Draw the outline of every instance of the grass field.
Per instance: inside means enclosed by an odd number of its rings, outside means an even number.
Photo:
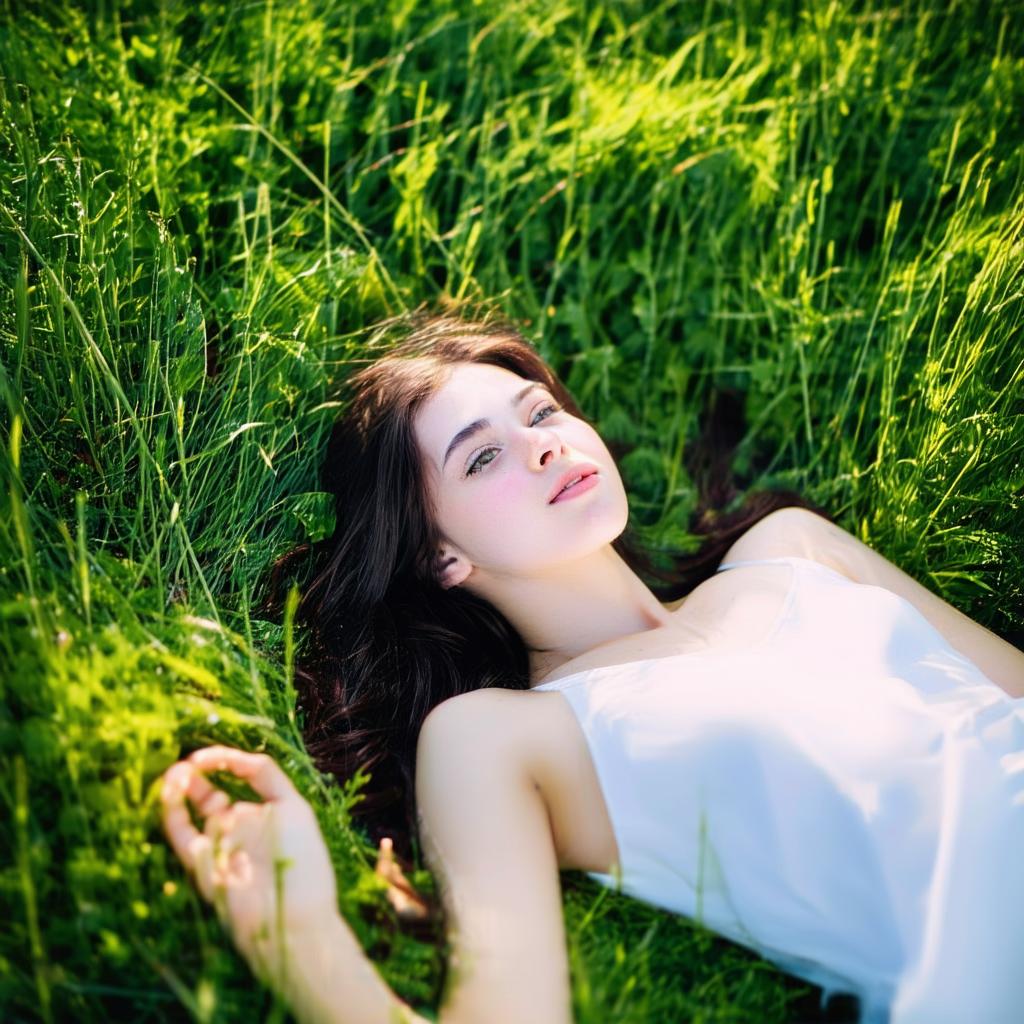
[[[284,1020],[287,1012],[258,987],[180,868],[158,829],[156,778],[185,751],[216,741],[274,753],[315,805],[336,861],[342,912],[395,990],[425,1014],[435,1016],[443,953],[393,929],[368,842],[349,822],[359,786],[337,787],[314,771],[303,748],[292,683],[294,634],[253,611],[268,562],[301,539],[329,534],[333,512],[317,481],[337,383],[362,358],[363,326],[426,301],[491,301],[524,326],[607,438],[630,449],[622,464],[636,525],[654,550],[689,550],[694,487],[682,464],[709,394],[729,390],[744,402],[748,424],[735,461],[741,487],[791,486],[828,508],[841,524],[971,616],[1020,645],[1024,622],[1024,10],[1012,2],[583,2],[520,0],[254,0],[244,3],[5,4],[0,32],[0,906],[0,1015],[6,1021]],[[782,1021],[806,1019],[815,991],[688,922],[608,892],[579,872],[562,874],[577,1022]]]

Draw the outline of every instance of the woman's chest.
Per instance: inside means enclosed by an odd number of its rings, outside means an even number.
[[[785,607],[792,583],[792,567],[775,565],[748,570],[743,588],[723,579],[728,573],[709,580],[693,591],[674,614],[674,625],[617,641],[564,664],[552,674],[551,682],[584,672],[637,662],[658,660],[690,652],[722,652],[754,646],[774,629]],[[556,690],[537,691],[536,727],[530,730],[530,769],[546,801],[559,863],[564,868],[610,873],[619,858],[614,828],[586,736],[566,696]]]

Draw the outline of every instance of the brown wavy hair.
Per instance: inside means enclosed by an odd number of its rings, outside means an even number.
[[[420,728],[430,709],[451,696],[486,687],[529,689],[528,651],[520,635],[494,606],[460,587],[443,589],[435,577],[431,554],[441,546],[431,515],[412,422],[420,405],[443,384],[452,366],[461,363],[493,364],[545,385],[570,414],[587,419],[557,376],[535,349],[510,323],[493,319],[469,320],[450,314],[430,315],[420,311],[382,324],[368,342],[373,361],[343,384],[344,412],[333,427],[322,468],[322,487],[335,496],[336,526],[331,538],[294,549],[274,563],[265,610],[279,608],[283,581],[297,576],[307,580],[295,617],[304,635],[295,673],[305,742],[317,768],[345,783],[361,768],[368,776],[353,812],[376,846],[382,836],[392,836],[396,855],[411,864],[418,838],[414,802],[415,749]],[[686,464],[700,495],[689,531],[704,539],[697,553],[676,556],[670,569],[656,566],[627,530],[611,545],[662,601],[676,600],[713,574],[727,548],[750,526],[778,507],[797,505],[828,515],[792,491],[766,491],[749,495],[738,509],[726,511],[738,496],[730,471],[731,454],[742,434],[742,407],[735,395],[720,392],[706,414],[702,432]]]

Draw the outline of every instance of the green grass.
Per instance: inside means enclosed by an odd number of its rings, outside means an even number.
[[[429,1015],[437,1004],[440,952],[384,927],[388,912],[365,839],[349,822],[358,787],[336,788],[312,769],[295,715],[287,628],[259,619],[253,606],[270,558],[333,525],[317,476],[337,382],[363,358],[361,327],[425,300],[494,300],[532,336],[609,440],[631,448],[622,465],[636,523],[653,548],[686,549],[695,489],[682,464],[708,395],[727,388],[743,396],[749,425],[736,457],[741,487],[793,486],[830,509],[841,524],[979,621],[1010,638],[1024,630],[1024,189],[1024,19],[1017,3],[687,3],[456,2],[114,3],[4,5],[0,42],[0,862],[0,1017],[49,1021],[282,1019],[187,881],[159,832],[155,780],[182,752],[217,740],[275,754],[316,806],[338,868],[341,910],[396,991]],[[579,872],[562,875],[577,1021],[790,1021],[808,987],[683,920],[603,890]]]

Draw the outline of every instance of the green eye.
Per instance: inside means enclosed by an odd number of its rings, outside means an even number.
[[[560,406],[549,404],[538,411],[537,416],[540,417],[542,413],[546,412],[550,414],[560,411]],[[535,418],[534,423],[539,422]]]
[[[490,453],[497,453],[497,449],[493,448],[488,448],[481,452],[475,460],[471,464],[467,471],[467,476],[474,475],[480,471],[477,467],[481,467],[486,465],[491,461],[493,461],[493,457],[485,462],[482,461],[484,456]]]

